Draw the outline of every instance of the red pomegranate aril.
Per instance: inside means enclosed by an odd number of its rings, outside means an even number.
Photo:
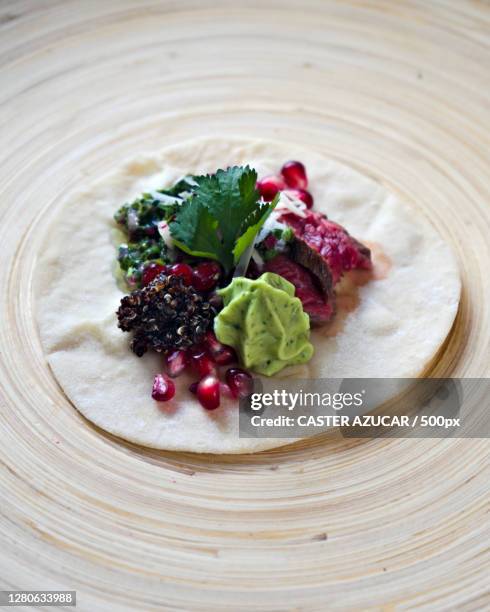
[[[216,373],[215,365],[211,358],[204,351],[203,353],[191,356],[192,365],[197,373],[201,378],[208,375]]]
[[[246,397],[252,393],[253,389],[253,379],[249,373],[239,368],[229,368],[225,375],[226,381],[230,388],[232,393],[235,398],[242,397]]]
[[[145,266],[142,275],[142,285],[145,286],[154,280],[158,275],[167,270],[167,266],[153,262],[152,262]]]
[[[212,330],[208,330],[205,335],[204,342],[207,349],[213,356],[221,351],[224,346],[217,338],[215,334]]]
[[[221,396],[227,397],[231,399],[235,397],[234,396],[228,384],[226,383],[220,382],[220,390]]]
[[[278,241],[278,238],[271,233],[266,236],[267,237],[263,240],[262,245],[267,249],[273,249],[276,245]]]
[[[197,388],[199,383],[198,382],[194,382],[189,385],[189,391],[195,395],[197,394]]]
[[[218,354],[214,357],[215,363],[221,366],[225,365],[229,365],[238,361],[236,354],[233,348],[226,346],[224,346],[223,350]]]
[[[192,345],[188,350],[191,360],[195,358],[197,358],[207,353],[207,349],[206,348],[202,342],[200,342],[200,343]]]
[[[213,410],[219,407],[220,401],[220,383],[217,377],[213,375],[208,375],[200,380],[197,386],[196,394],[199,401],[206,410]]]
[[[168,375],[173,378],[178,376],[185,370],[189,363],[189,356],[186,350],[177,349],[170,352],[166,355],[165,359],[167,370]]]
[[[308,191],[304,189],[289,189],[284,191],[286,194],[305,203],[306,207],[310,210],[313,206],[314,202],[312,194]]]
[[[208,291],[215,287],[221,275],[221,267],[217,262],[207,261],[197,265],[192,274],[192,284],[197,291]]]
[[[157,374],[154,379],[152,391],[152,397],[155,401],[164,402],[169,400],[173,398],[175,394],[175,385],[173,381],[169,378],[161,374]]]
[[[185,285],[191,285],[192,281],[192,277],[193,271],[190,265],[183,263],[176,263],[171,266],[168,270],[169,273],[178,276],[182,277]]]
[[[287,186],[296,189],[306,189],[308,184],[305,166],[300,161],[288,161],[281,167],[281,174]]]
[[[260,194],[265,201],[272,201],[278,192],[285,188],[286,186],[283,180],[279,177],[273,175],[269,175],[257,181],[257,188]]]
[[[204,343],[205,341],[206,346],[214,361],[219,365],[228,365],[237,361],[236,353],[233,348],[219,342],[214,333],[210,330],[206,333]]]

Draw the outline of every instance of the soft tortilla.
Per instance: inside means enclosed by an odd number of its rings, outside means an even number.
[[[187,173],[214,172],[217,168],[235,164],[250,164],[262,175],[276,172],[285,159],[298,158],[306,164],[316,208],[343,225],[359,240],[382,246],[383,257],[392,263],[385,276],[359,287],[359,306],[344,317],[340,332],[329,338],[322,329],[311,333],[316,353],[309,364],[289,373],[303,378],[394,377],[414,377],[420,374],[442,344],[456,316],[460,293],[460,280],[457,265],[451,251],[428,221],[375,181],[346,166],[315,153],[288,145],[264,141],[208,139],[187,142],[132,161],[78,196],[65,207],[50,230],[39,260],[36,290],[40,335],[50,366],[66,394],[81,413],[104,430],[138,444],[161,449],[216,453],[248,453],[286,444],[288,439],[250,439],[238,437],[237,405],[228,402],[212,413],[204,410],[186,388],[191,380],[181,376],[175,399],[163,405],[152,401],[150,394],[154,375],[162,370],[162,357],[150,353],[139,359],[128,350],[129,336],[117,328],[115,312],[122,295],[113,276],[115,253],[113,215],[118,206],[145,191],[168,185]]]

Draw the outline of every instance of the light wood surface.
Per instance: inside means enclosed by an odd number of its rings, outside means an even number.
[[[489,376],[490,220],[490,4],[484,1],[319,1],[258,0],[241,3],[197,0],[9,1],[0,2],[0,322],[0,492],[0,589],[77,589],[79,610],[242,610],[489,609],[488,589],[488,440],[366,440],[320,439],[252,456],[216,457],[155,452],[132,446],[94,429],[67,401],[44,362],[32,310],[31,284],[36,271],[37,249],[53,215],[73,190],[91,182],[129,156],[195,136],[217,133],[274,137],[313,146],[366,172],[413,202],[414,214],[427,214],[454,246],[460,260],[465,291],[454,331],[434,364],[436,373],[477,377]]]

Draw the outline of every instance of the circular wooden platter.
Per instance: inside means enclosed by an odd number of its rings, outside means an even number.
[[[0,193],[1,305],[0,368],[1,396],[0,431],[0,589],[76,589],[81,610],[171,610],[482,609],[488,607],[488,439],[372,440],[319,439],[251,456],[207,456],[153,451],[127,444],[92,427],[68,402],[45,364],[33,315],[31,291],[39,245],[53,216],[71,194],[131,156],[195,136],[216,134],[263,136],[310,145],[375,177],[414,203],[414,214],[427,214],[458,252],[464,286],[461,307],[452,333],[433,365],[437,375],[489,377],[490,331],[490,164],[490,6],[485,1],[393,1],[269,0],[244,2],[181,0],[114,0],[77,2],[20,0],[0,3]]]

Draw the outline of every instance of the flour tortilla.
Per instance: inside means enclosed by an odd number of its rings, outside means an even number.
[[[316,352],[311,362],[288,373],[303,378],[386,377],[415,377],[423,371],[447,336],[457,312],[460,293],[460,279],[453,253],[426,219],[375,181],[350,168],[316,153],[285,144],[261,141],[208,139],[188,142],[134,160],[79,195],[66,205],[48,234],[39,259],[36,290],[39,329],[49,364],[65,393],[84,416],[104,430],[138,444],[161,449],[216,453],[249,453],[286,444],[288,439],[239,439],[237,405],[225,402],[214,413],[204,410],[186,388],[191,379],[179,377],[175,399],[165,404],[153,402],[150,395],[154,375],[162,370],[162,357],[151,353],[139,359],[127,347],[131,336],[118,330],[115,313],[122,295],[114,279],[115,244],[113,215],[118,207],[143,192],[171,184],[184,174],[208,172],[234,164],[250,164],[261,175],[275,173],[286,159],[301,159],[307,168],[316,208],[343,225],[358,239],[379,245],[391,264],[386,276],[360,287],[360,305],[346,316],[339,334],[326,338],[322,329],[311,333]]]

